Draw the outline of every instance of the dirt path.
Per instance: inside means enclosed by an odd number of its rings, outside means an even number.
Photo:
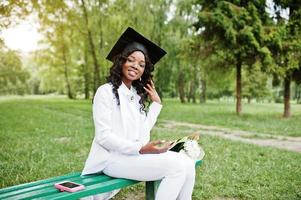
[[[159,129],[161,128],[165,129],[185,128],[189,128],[189,131],[202,134],[209,135],[217,136],[222,138],[254,144],[261,146],[266,146],[293,151],[301,153],[301,137],[278,136],[259,133],[261,134],[244,131],[240,131],[212,126],[207,126],[203,125],[184,122],[180,122],[165,120],[161,121]]]

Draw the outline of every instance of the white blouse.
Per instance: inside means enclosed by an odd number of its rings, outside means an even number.
[[[82,175],[99,172],[105,168],[106,163],[109,159],[111,154],[120,153],[120,154],[139,155],[139,151],[143,145],[149,142],[150,138],[150,132],[155,123],[162,108],[161,104],[154,102],[150,105],[147,115],[143,112],[140,112],[141,105],[139,103],[140,97],[134,87],[128,88],[123,82],[118,89],[120,105],[117,105],[117,100],[112,91],[112,85],[108,83],[99,87],[94,97],[93,106],[93,117],[95,129],[95,135],[90,152],[88,157]]]

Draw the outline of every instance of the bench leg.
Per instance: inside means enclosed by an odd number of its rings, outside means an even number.
[[[160,183],[160,181],[150,181],[146,182],[146,200],[155,200],[156,193],[159,185]]]

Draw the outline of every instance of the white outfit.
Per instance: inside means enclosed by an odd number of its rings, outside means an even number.
[[[147,115],[139,110],[141,106],[139,103],[140,97],[134,88],[128,89],[123,82],[118,89],[120,105],[117,105],[117,100],[112,90],[112,85],[108,83],[99,87],[95,95],[93,103],[93,116],[95,128],[95,135],[89,155],[82,173],[82,175],[91,174],[103,171],[106,174],[113,177],[125,178],[142,181],[162,180],[157,192],[156,200],[165,200],[180,199],[187,200],[191,199],[195,176],[195,170],[194,161],[184,155],[173,152],[168,152],[160,154],[138,154],[141,147],[148,143],[150,139],[150,131],[154,125],[163,105],[153,102],[150,106]]]

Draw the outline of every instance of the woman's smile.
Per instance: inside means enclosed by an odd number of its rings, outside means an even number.
[[[137,76],[138,72],[135,70],[130,68],[128,71],[129,73],[129,75],[133,76]]]

